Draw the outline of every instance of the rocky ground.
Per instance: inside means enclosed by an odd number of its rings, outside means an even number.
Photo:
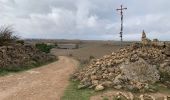
[[[57,56],[50,55],[52,54],[47,54],[43,52],[42,52],[33,46],[31,45],[25,45],[13,44],[15,45],[7,46],[0,46],[0,68],[3,69],[1,68],[10,69],[17,69],[19,67],[25,67],[33,65],[40,64],[46,62],[51,61],[57,58],[55,57]]]
[[[107,91],[97,95],[91,97],[90,100],[168,100],[170,99],[170,95],[169,94],[157,93],[152,93],[136,94],[134,95],[133,93],[125,91],[121,91],[116,90],[112,91]]]
[[[79,84],[78,88],[92,88],[98,91],[111,87],[117,89],[122,89],[129,90],[135,92],[154,92],[156,91],[154,87],[153,86],[154,83],[159,82],[163,82],[167,87],[170,86],[170,82],[166,79],[170,76],[170,45],[160,42],[157,40],[151,41],[145,37],[143,38],[141,43],[135,43],[129,47],[123,48],[116,52],[114,52],[110,55],[107,55],[99,59],[96,59],[92,60],[90,64],[82,69],[76,72],[73,76],[73,78],[80,81],[80,86]]]

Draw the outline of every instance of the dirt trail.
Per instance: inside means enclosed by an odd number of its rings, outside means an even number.
[[[60,100],[60,98],[63,94],[64,90],[67,86],[69,82],[69,77],[71,73],[75,70],[78,64],[79,63],[75,60],[67,57],[60,56],[62,57],[59,57],[59,61],[37,68],[27,71],[19,73],[8,75],[9,76],[0,77],[0,100]]]

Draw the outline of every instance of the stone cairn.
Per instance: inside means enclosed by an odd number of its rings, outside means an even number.
[[[143,30],[142,37],[142,41],[139,43],[134,43],[131,45],[127,47],[121,49],[117,52],[114,52],[110,55],[106,55],[103,57],[99,59],[95,59],[91,60],[90,64],[74,73],[73,78],[73,79],[78,80],[80,81],[80,85],[78,87],[79,89],[84,88],[92,88],[98,91],[102,90],[106,88],[124,89],[129,90],[142,92],[149,91],[153,91],[155,90],[151,89],[152,85],[153,84],[160,81],[161,77],[160,73],[164,73],[165,72],[169,74],[170,76],[170,45],[163,42],[159,42],[156,38],[152,41],[147,38],[145,33]]]

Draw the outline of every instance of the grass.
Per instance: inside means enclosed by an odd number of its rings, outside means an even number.
[[[91,97],[94,93],[94,90],[90,89],[78,89],[77,87],[79,83],[80,82],[74,81],[70,81],[70,83],[68,87],[66,89],[64,93],[64,96],[60,99],[63,100],[89,100],[90,99],[90,95]]]
[[[9,74],[9,71],[3,70],[0,69],[0,76],[3,76]]]
[[[50,51],[53,47],[54,49],[54,46],[48,46],[47,44],[41,43],[40,44],[36,44],[36,48],[37,48],[41,51],[46,53],[50,53]]]
[[[11,73],[15,73],[24,71],[34,68],[40,67],[44,65],[46,65],[53,62],[57,60],[58,59],[54,60],[42,63],[36,63],[29,66],[13,67],[15,68],[11,67],[12,68],[8,67],[4,68],[0,68],[0,76],[4,76],[10,74]]]
[[[103,100],[109,100],[108,97],[103,97]]]
[[[158,90],[158,92],[168,94],[170,94],[170,89],[165,87],[161,86],[160,82],[159,84],[155,84],[155,85]]]

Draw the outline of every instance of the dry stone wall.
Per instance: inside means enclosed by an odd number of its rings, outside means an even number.
[[[40,51],[33,46],[31,45],[16,45],[18,44],[11,46],[1,46],[0,49],[0,68],[7,68],[8,66],[8,68],[12,67],[10,68],[25,66],[29,66],[33,64],[39,63],[39,64],[50,61],[56,59],[56,57],[52,55],[48,54],[45,53]]]

